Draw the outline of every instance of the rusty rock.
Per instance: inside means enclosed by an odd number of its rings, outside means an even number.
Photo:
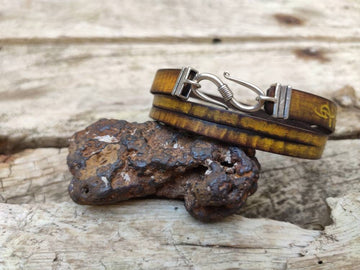
[[[243,150],[237,147],[174,129],[156,122],[150,121],[140,124],[123,121],[102,119],[83,130],[74,134],[70,140],[69,153],[67,160],[70,171],[74,177],[69,186],[69,194],[74,201],[80,204],[89,204],[93,205],[112,204],[133,198],[143,197],[151,195],[176,199],[184,199],[186,208],[192,216],[204,221],[216,220],[234,213],[243,205],[247,197],[256,191],[259,174],[260,166],[255,157],[255,151],[247,149]]]

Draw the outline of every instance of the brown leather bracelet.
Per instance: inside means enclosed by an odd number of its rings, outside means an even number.
[[[258,108],[256,112],[247,112],[231,110],[226,110],[213,106],[204,105],[186,100],[194,92],[194,86],[199,87],[195,74],[191,74],[191,70],[187,69],[184,77],[184,70],[174,69],[167,69],[157,71],[151,91],[155,95],[150,117],[170,125],[227,142],[270,152],[303,158],[316,159],[321,157],[328,135],[334,130],[336,105],[332,102],[323,98],[297,90],[290,91],[292,95],[286,104],[274,105],[274,97],[279,95],[275,86],[269,89],[268,96],[261,96],[264,100],[261,105],[265,104],[265,111]],[[315,117],[310,113],[301,113],[296,110],[299,106],[299,98],[303,99],[301,103],[306,110],[310,108],[315,111]],[[272,117],[268,114],[274,115],[274,109],[279,115],[286,116],[287,120]],[[206,95],[205,97],[210,99],[211,104],[221,100],[217,97]],[[174,96],[176,90],[179,94],[181,98]],[[228,102],[230,108],[233,108],[232,103]],[[217,82],[219,88],[224,86]],[[315,109],[321,104],[319,111]],[[253,108],[244,104],[245,108]],[[316,106],[311,107],[312,101]],[[287,110],[285,115],[285,106]],[[199,77],[200,79],[207,76]]]

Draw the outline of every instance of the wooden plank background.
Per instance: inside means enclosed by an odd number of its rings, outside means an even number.
[[[313,1],[208,1],[148,1],[22,0],[17,1],[1,0],[0,5],[0,217],[0,266],[7,268],[45,269],[53,267],[57,269],[102,268],[172,268],[205,269],[230,267],[244,269],[319,269],[331,269],[331,265],[351,269],[359,263],[355,255],[359,252],[360,232],[351,226],[358,224],[360,187],[359,183],[360,159],[359,145],[360,123],[360,2],[347,0]],[[251,218],[236,216],[216,225],[201,224],[188,217],[180,202],[168,201],[139,201],[100,210],[74,205],[68,198],[66,188],[70,178],[65,162],[67,137],[102,117],[141,121],[147,120],[152,97],[148,92],[156,69],[166,67],[179,67],[190,65],[201,71],[220,74],[227,70],[235,77],[250,81],[265,89],[274,82],[279,82],[336,100],[339,105],[337,128],[321,161],[307,161],[258,152],[258,157],[263,167],[258,191],[239,213]],[[60,237],[72,238],[81,224],[86,224],[78,247],[81,251],[74,255],[72,244],[59,242]],[[247,91],[232,84],[239,100],[252,100]],[[108,225],[115,232],[125,230],[120,239],[105,231]],[[104,251],[109,243],[118,254],[131,247],[116,259],[113,253]],[[145,233],[159,214],[163,217],[151,232]],[[257,241],[258,247],[246,246],[241,239],[246,236],[249,243]],[[282,230],[287,237],[281,238],[276,230]],[[38,252],[26,250],[33,246],[39,247]],[[111,237],[111,242],[101,243],[104,237]],[[194,241],[188,241],[183,237],[190,234]],[[335,252],[341,245],[347,245],[346,249]],[[221,240],[224,235],[235,242]],[[91,211],[79,218],[77,213]],[[326,228],[321,236],[316,230]],[[259,226],[256,232],[251,231],[252,226]],[[143,220],[137,228],[135,220]],[[94,257],[87,262],[90,253]],[[57,235],[51,240],[48,235]],[[179,211],[168,210],[177,207]]]

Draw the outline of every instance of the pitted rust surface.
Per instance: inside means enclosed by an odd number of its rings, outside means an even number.
[[[152,195],[169,198],[184,199],[186,208],[194,217],[204,221],[216,220],[234,213],[243,205],[247,197],[256,191],[260,167],[253,150],[243,150],[239,148],[177,130],[151,121],[139,124],[123,121],[102,119],[83,130],[74,134],[70,140],[69,153],[67,161],[70,170],[74,177],[69,186],[69,192],[72,199],[79,204],[89,204],[93,205],[112,204],[129,199]]]

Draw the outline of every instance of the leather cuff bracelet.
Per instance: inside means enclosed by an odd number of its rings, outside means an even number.
[[[328,135],[334,131],[335,125],[336,105],[331,101],[321,97],[278,84],[271,86],[266,94],[255,85],[231,78],[228,73],[224,73],[225,78],[244,86],[257,93],[256,105],[246,105],[235,100],[229,87],[216,76],[208,73],[200,73],[189,67],[181,69],[166,69],[158,70],[150,91],[155,95],[150,115],[154,119],[179,128],[226,142],[275,153],[303,158],[316,159],[321,157]],[[222,97],[206,94],[200,90],[202,80],[209,80],[216,85]]]

